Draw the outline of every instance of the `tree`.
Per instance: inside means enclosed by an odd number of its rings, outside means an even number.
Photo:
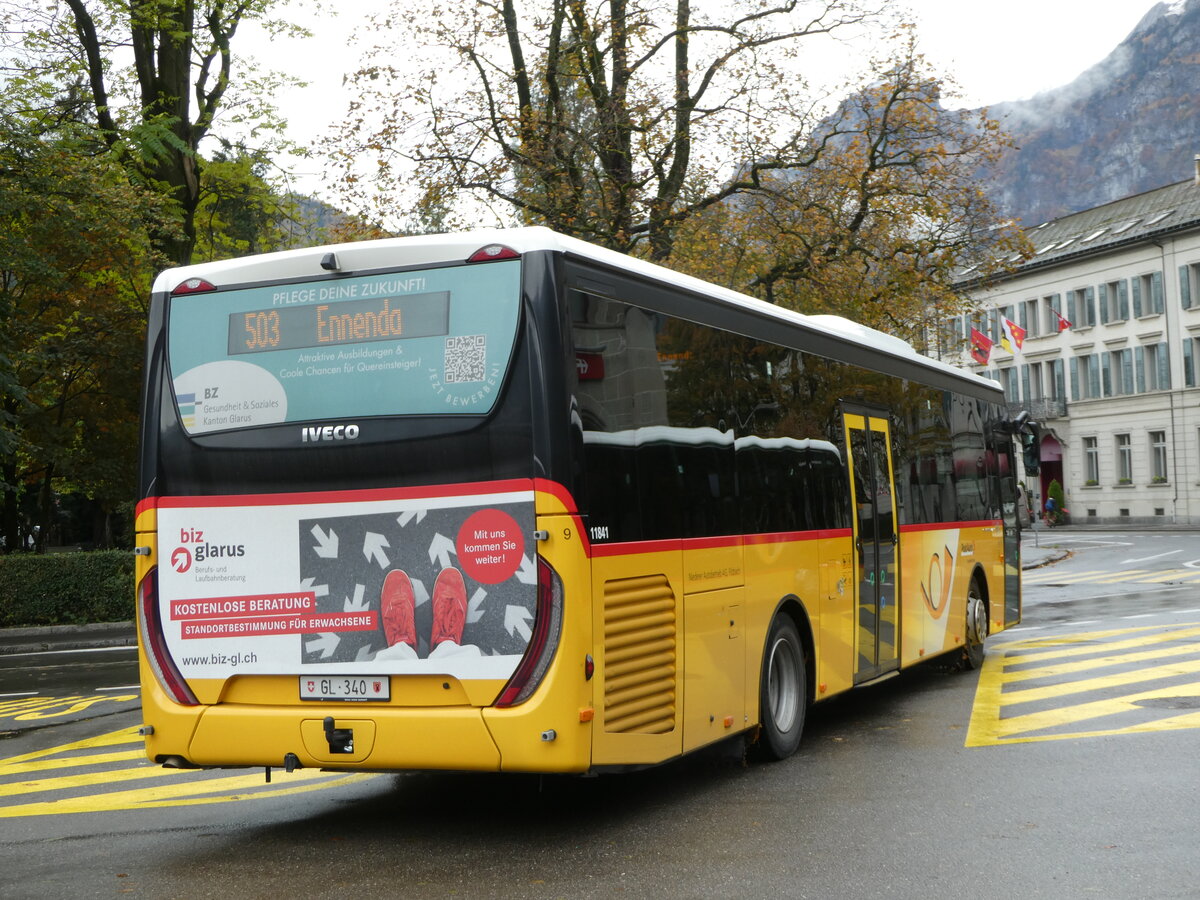
[[[43,14],[23,10],[24,47],[12,74],[29,106],[24,112],[43,116],[55,110],[65,118],[92,125],[95,141],[119,158],[134,182],[153,185],[172,200],[176,221],[154,232],[156,246],[172,263],[190,263],[196,239],[195,215],[202,198],[203,164],[199,149],[224,111],[259,135],[274,135],[280,126],[267,99],[280,85],[280,79],[246,69],[236,81],[232,42],[240,25],[255,19],[273,33],[297,29],[268,17],[280,0],[64,0],[67,14],[56,4]],[[126,71],[112,62],[126,52],[132,55],[132,68]]]
[[[992,272],[1026,248],[1015,224],[1001,222],[976,180],[1008,143],[986,114],[944,109],[944,83],[925,65],[911,28],[900,26],[862,85],[829,109],[797,77],[806,41],[867,23],[873,11],[843,0],[765,4],[739,0],[698,10],[689,0],[676,0],[670,12],[645,0],[615,0],[590,7],[576,0],[548,0],[523,17],[514,0],[478,0],[451,16],[405,6],[381,29],[452,51],[462,63],[446,86],[444,56],[410,78],[394,64],[395,50],[387,47],[357,77],[365,96],[332,144],[349,196],[383,216],[453,228],[495,204],[497,218],[542,224],[614,249],[641,255],[808,313],[837,313],[913,340],[967,305],[952,286],[963,269]]]
[[[943,108],[943,81],[929,71],[910,32],[902,34],[897,52],[875,62],[875,78],[847,98],[806,141],[811,165],[775,172],[683,225],[672,261],[679,268],[804,312],[839,314],[880,330],[919,342],[927,331],[971,305],[955,285],[967,271],[978,277],[995,274],[1030,249],[1017,223],[1002,221],[981,186],[979,172],[994,164],[1010,143],[986,113]]]
[[[0,524],[7,551],[22,546],[24,534],[45,540],[55,504],[54,482],[75,484],[107,512],[132,496],[138,389],[150,273],[160,264],[148,242],[148,223],[162,221],[164,212],[157,194],[131,186],[124,171],[109,154],[92,155],[89,141],[67,128],[35,135],[30,123],[0,116],[0,447],[4,450],[0,470]]]
[[[409,215],[414,207],[446,212],[465,194],[477,205],[458,205],[459,216],[478,216],[478,206],[499,203],[519,216],[621,251],[637,251],[659,261],[670,257],[678,227],[691,216],[757,184],[762,173],[810,164],[810,150],[802,139],[809,129],[811,105],[794,63],[805,40],[862,24],[872,13],[857,0],[781,0],[776,5],[740,0],[694,9],[690,0],[677,0],[670,11],[648,0],[615,0],[590,6],[579,0],[548,0],[523,17],[514,0],[480,0],[448,9],[434,2],[396,5],[379,33],[404,35],[406,59],[422,44],[437,48],[424,71],[411,80],[395,62],[396,48],[381,48],[356,79],[365,96],[329,149],[343,167],[346,191],[362,205],[376,204],[380,215]],[[364,156],[375,161],[366,177],[358,169]],[[461,66],[446,65],[447,49]],[[449,85],[440,76],[446,70],[455,73]]]

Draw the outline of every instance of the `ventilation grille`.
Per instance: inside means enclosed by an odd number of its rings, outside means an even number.
[[[604,684],[605,732],[621,733],[662,734],[674,731],[676,718],[677,631],[675,598],[666,576],[654,575],[606,582],[604,596]]]

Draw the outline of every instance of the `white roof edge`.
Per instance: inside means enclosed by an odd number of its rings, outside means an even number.
[[[325,276],[319,262],[328,252],[336,253],[341,269],[347,272],[411,264],[462,261],[483,247],[498,242],[521,254],[542,250],[568,253],[654,279],[792,322],[811,331],[840,338],[957,378],[996,384],[969,371],[920,354],[904,340],[836,315],[805,315],[638,258],[570,237],[540,225],[507,229],[486,229],[430,235],[389,238],[349,243],[323,245],[167,269],[155,279],[153,291],[167,293],[189,278],[204,278],[217,284],[248,283],[255,281]]]

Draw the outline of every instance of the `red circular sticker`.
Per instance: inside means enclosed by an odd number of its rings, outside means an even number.
[[[456,546],[459,563],[464,573],[474,580],[484,584],[498,584],[512,577],[521,566],[524,552],[524,539],[514,518],[500,509],[482,509],[468,517],[458,532]]]

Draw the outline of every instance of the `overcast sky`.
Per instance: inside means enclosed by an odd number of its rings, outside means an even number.
[[[1156,4],[1156,0],[1007,0],[999,5],[971,0],[896,0],[896,9],[909,8],[917,26],[921,49],[940,74],[954,78],[962,92],[961,106],[975,107],[1024,98],[1066,83],[1108,55]],[[294,16],[314,30],[314,37],[303,42],[256,40],[251,32],[240,33],[236,42],[242,52],[250,51],[267,67],[287,72],[310,82],[310,86],[277,99],[290,124],[293,138],[303,144],[322,132],[346,111],[341,76],[354,68],[362,28],[371,13],[399,0],[338,0],[336,16],[315,17],[301,7]],[[865,58],[874,48],[862,47],[862,54],[840,52],[839,59]],[[466,0],[450,0],[449,9]]]

